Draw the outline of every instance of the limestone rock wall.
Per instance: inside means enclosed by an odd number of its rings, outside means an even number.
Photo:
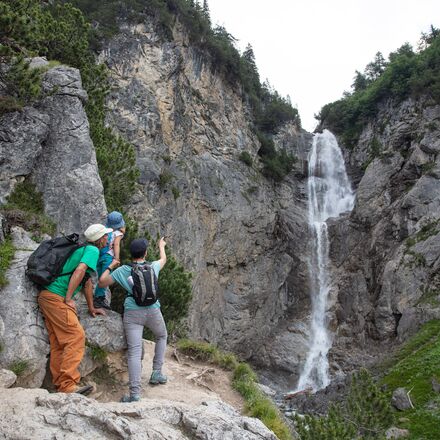
[[[333,308],[337,333],[333,352],[335,359],[343,362],[348,347],[361,347],[366,352],[373,352],[374,344],[382,351],[384,346],[395,340],[404,340],[418,329],[421,323],[440,316],[440,221],[440,106],[426,99],[415,101],[410,99],[400,104],[385,103],[374,121],[365,128],[356,147],[352,150],[345,149],[345,155],[352,178],[357,184],[356,204],[352,213],[341,222],[334,223],[331,228],[332,240],[331,255],[334,267]]]
[[[16,184],[26,178],[30,179],[43,196],[46,214],[56,223],[58,232],[81,232],[90,224],[102,221],[106,213],[102,184],[98,173],[95,152],[89,133],[89,124],[83,106],[88,96],[82,87],[80,74],[77,69],[64,66],[59,66],[48,70],[43,77],[42,89],[46,97],[34,107],[26,107],[21,111],[4,114],[0,119],[0,206],[6,203],[7,197],[13,190]]]
[[[141,174],[139,190],[130,202],[130,212],[150,234],[166,234],[171,248],[188,270],[192,271],[194,288],[189,320],[191,336],[205,339],[269,365],[277,362],[279,355],[272,356],[271,340],[274,332],[285,334],[292,315],[306,314],[298,303],[307,296],[305,254],[307,235],[304,178],[304,161],[311,142],[311,136],[293,125],[284,127],[276,137],[276,143],[299,157],[295,170],[282,184],[275,185],[254,168],[260,167],[257,154],[259,144],[249,125],[250,114],[243,101],[239,86],[233,86],[215,73],[201,55],[189,45],[184,32],[176,26],[173,42],[165,42],[156,31],[153,22],[124,28],[121,33],[108,43],[99,58],[110,67],[113,78],[113,89],[108,101],[110,112],[107,121],[135,145]],[[239,154],[245,151],[255,160],[252,168],[239,161]],[[301,354],[305,348],[291,337],[288,342]]]

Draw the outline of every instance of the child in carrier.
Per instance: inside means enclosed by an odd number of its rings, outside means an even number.
[[[120,264],[120,243],[125,233],[125,222],[121,213],[117,211],[114,211],[108,214],[106,226],[108,228],[112,228],[114,231],[108,234],[108,241],[106,246],[100,250],[100,254],[97,266],[98,279],[102,274],[114,260]],[[94,293],[94,308],[105,308],[110,309],[110,298],[106,297],[108,288],[101,288],[97,286]]]

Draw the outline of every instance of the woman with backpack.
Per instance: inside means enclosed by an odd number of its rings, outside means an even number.
[[[118,262],[112,262],[99,279],[99,287],[107,287],[116,282],[122,286],[126,292],[123,321],[128,347],[127,355],[129,378],[129,394],[122,397],[121,402],[140,401],[141,385],[142,353],[142,338],[144,327],[150,328],[156,339],[155,352],[153,360],[153,370],[149,382],[151,384],[163,384],[167,383],[167,378],[162,372],[167,340],[167,331],[160,307],[157,282],[160,271],[167,261],[165,250],[166,243],[163,236],[158,243],[160,254],[159,259],[150,263],[146,261],[148,245],[147,239],[136,239],[132,241],[129,247],[132,261],[131,265],[123,265],[113,271],[113,268],[117,266]]]

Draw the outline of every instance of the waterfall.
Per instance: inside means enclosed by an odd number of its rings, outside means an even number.
[[[312,250],[309,262],[310,282],[310,292],[312,308],[310,348],[296,390],[311,388],[316,391],[325,387],[330,383],[329,375],[328,352],[331,347],[331,340],[327,329],[326,314],[328,295],[330,287],[330,280],[328,270],[328,262],[329,244],[326,220],[332,217],[337,217],[342,213],[352,210],[354,203],[354,195],[347,176],[343,157],[334,135],[326,129],[322,134],[315,134],[308,160],[308,199],[309,226],[312,238],[311,242]]]

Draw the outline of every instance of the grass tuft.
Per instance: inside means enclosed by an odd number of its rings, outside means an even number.
[[[8,237],[4,242],[0,243],[0,288],[5,287],[8,283],[6,276],[6,272],[10,265],[14,257],[15,249],[12,243],[12,239]]]
[[[13,371],[17,377],[23,376],[25,372],[29,369],[30,365],[29,360],[20,359],[13,362],[13,363],[9,365],[9,370]]]

